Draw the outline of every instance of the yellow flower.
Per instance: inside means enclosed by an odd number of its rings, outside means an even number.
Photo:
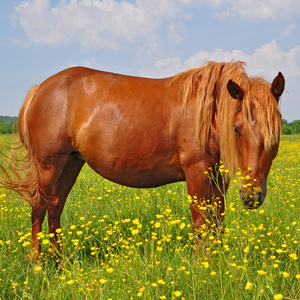
[[[30,242],[26,241],[23,243],[22,242],[22,246],[25,247],[31,244]],[[0,244],[1,244],[1,243],[0,242]]]
[[[211,276],[215,276],[216,274],[215,270],[214,272],[213,270],[210,274]]]
[[[205,266],[203,267],[207,269],[209,267],[209,263],[207,262],[202,262],[202,265]]]
[[[247,253],[249,252],[249,247],[245,247],[246,248],[242,250],[244,251],[242,252]]]
[[[131,233],[133,234],[131,235],[135,235],[139,233],[139,230],[137,229],[133,229]]]
[[[42,268],[41,266],[37,266],[33,269],[35,269],[35,271],[39,272],[40,270],[41,272]]]
[[[296,274],[295,277],[296,279],[300,279],[300,274]]]
[[[152,283],[150,284],[154,287],[157,287],[157,283]]]
[[[100,284],[104,284],[108,281],[105,279],[100,279],[99,283],[100,281]]]
[[[134,219],[132,222],[133,224],[138,225],[140,223],[139,220],[140,219]]]
[[[280,254],[283,252],[282,249],[276,249],[276,251],[279,255]]]
[[[257,273],[262,276],[266,274],[268,273],[262,270],[257,270]]]
[[[68,286],[69,285],[72,285],[74,282],[74,280],[71,280],[67,281]]]
[[[47,239],[44,239],[43,242],[44,245],[46,245],[50,243],[51,242]]]
[[[293,253],[289,255],[293,260],[297,260],[298,258],[296,253]]]
[[[253,283],[249,282],[248,281],[245,287],[246,290],[251,290],[253,286]]]
[[[286,278],[287,278],[291,275],[289,273],[285,272],[283,272],[282,275]]]
[[[159,228],[161,225],[161,223],[160,222],[156,222],[154,225],[155,228]]]
[[[62,232],[62,229],[61,228],[57,228],[56,230],[56,234],[57,232],[58,234]]]
[[[38,239],[41,240],[39,239],[44,238],[44,234],[42,232],[38,232],[37,235]]]
[[[115,270],[112,268],[107,268],[106,271],[109,273],[111,273]]]
[[[70,228],[72,230],[76,229],[77,226],[75,225],[71,225]]]
[[[174,291],[173,293],[175,297],[180,297],[181,296],[181,292],[179,291]]]
[[[281,294],[275,294],[274,297],[275,300],[278,300],[283,299],[283,295]]]
[[[166,282],[161,279],[157,281],[159,282],[158,283],[162,285],[164,285]]]

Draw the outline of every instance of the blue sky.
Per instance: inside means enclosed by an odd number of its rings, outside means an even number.
[[[48,77],[61,70],[71,66],[80,65],[125,74],[152,77],[166,77],[190,68],[201,66],[207,60],[221,61],[242,60],[247,63],[247,74],[252,75],[261,75],[271,82],[280,70],[286,78],[286,90],[281,99],[282,116],[289,121],[300,119],[300,0],[126,0],[14,0],[0,2],[0,16],[1,27],[0,36],[1,46],[0,65],[0,115],[17,116],[28,90],[34,85],[40,83]]]

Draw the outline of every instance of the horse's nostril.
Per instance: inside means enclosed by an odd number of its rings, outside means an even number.
[[[244,204],[246,208],[253,209],[260,207],[264,200],[265,195],[263,191],[262,190],[258,190],[250,189],[248,190],[242,187],[240,190],[240,197]]]
[[[263,195],[261,191],[260,190],[257,194],[257,200],[260,204],[262,201]]]

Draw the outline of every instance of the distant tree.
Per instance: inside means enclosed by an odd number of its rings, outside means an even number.
[[[300,124],[298,123],[297,123],[293,125],[292,128],[291,133],[294,134],[299,134],[300,132]]]
[[[1,134],[12,133],[11,131],[12,127],[10,123],[0,120],[0,132]]]
[[[285,125],[282,125],[282,134],[285,135],[290,135],[291,133],[291,131],[288,125],[287,124],[283,124]]]
[[[0,120],[7,122],[12,124],[13,123],[17,121],[18,119],[18,117],[3,116],[0,116]]]
[[[0,116],[0,134],[7,134],[16,133],[17,131],[17,117],[14,117]]]
[[[290,123],[286,122],[288,121],[284,119],[282,119],[282,134],[287,134],[285,135],[294,134],[300,134],[300,120],[295,120]]]

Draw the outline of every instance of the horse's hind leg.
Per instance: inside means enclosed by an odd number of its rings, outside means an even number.
[[[63,155],[49,156],[37,156],[40,171],[39,174],[39,180],[40,200],[37,205],[33,206],[32,209],[31,220],[32,218],[32,240],[33,252],[31,255],[34,259],[38,259],[41,253],[41,246],[38,235],[42,230],[42,224],[45,217],[46,212],[48,208],[48,202],[50,197],[52,193],[53,188],[65,165],[68,159],[68,154]]]
[[[62,213],[67,197],[74,184],[81,169],[85,162],[82,159],[78,158],[76,154],[71,154],[52,190],[52,193],[49,198],[48,207],[48,219],[50,239],[52,245],[60,252],[60,242],[59,244],[57,229],[59,229],[61,225],[60,224],[61,213]]]
[[[42,196],[40,202],[38,206],[32,208],[31,221],[32,219],[32,250],[29,255],[29,260],[34,259],[34,260],[38,260],[41,253],[41,246],[38,238],[38,234],[41,232],[42,228],[42,224],[45,217],[46,212],[47,208],[47,203],[46,201]]]

